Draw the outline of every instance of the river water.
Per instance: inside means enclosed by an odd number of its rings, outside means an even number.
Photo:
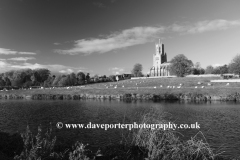
[[[224,151],[223,155],[236,157],[240,156],[240,110],[239,103],[231,102],[198,103],[174,102],[132,101],[128,102],[113,100],[115,101],[103,100],[85,100],[75,101],[71,100],[67,101],[48,100],[0,100],[0,131],[10,133],[23,132],[26,130],[26,126],[29,125],[31,131],[35,134],[37,133],[37,127],[41,124],[43,130],[49,127],[49,123],[52,122],[53,134],[57,136],[57,144],[60,146],[69,146],[78,141],[89,144],[93,149],[113,143],[117,143],[121,141],[128,129],[109,129],[106,131],[103,129],[68,129],[64,128],[60,129],[56,128],[56,123],[61,122],[64,124],[70,124],[75,123],[88,124],[89,122],[99,124],[111,124],[140,122],[140,120],[143,114],[153,110],[159,114],[164,113],[167,120],[170,120],[177,124],[192,124],[198,122],[200,125],[200,129],[178,129],[180,139],[187,140],[194,136],[200,131],[202,132],[210,145],[217,153]]]

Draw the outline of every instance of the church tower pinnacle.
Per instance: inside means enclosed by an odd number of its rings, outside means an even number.
[[[160,39],[159,38],[159,43],[157,44],[155,44],[155,54],[153,54],[153,66],[156,68],[160,68],[161,62],[162,47],[162,44]]]
[[[150,75],[153,76],[169,76],[170,74],[169,69],[170,63],[167,63],[167,55],[165,51],[164,50],[164,45],[161,41],[159,38],[158,43],[155,43],[155,53],[153,55],[153,66],[150,70]]]

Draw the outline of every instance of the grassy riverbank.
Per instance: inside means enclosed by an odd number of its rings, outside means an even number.
[[[234,82],[236,83],[229,83],[229,85],[226,83],[213,83],[209,84],[210,80],[219,79],[221,78],[217,77],[185,77],[183,78],[157,78],[147,79],[127,80],[116,82],[97,83],[93,84],[88,84],[83,86],[79,86],[56,88],[52,88],[24,90],[17,90],[1,91],[0,95],[9,94],[23,95],[46,94],[67,94],[74,95],[78,94],[109,95],[126,94],[130,93],[143,94],[189,94],[189,93],[193,94],[197,94],[219,96],[227,96],[239,92],[240,87],[240,83]],[[181,83],[181,88],[177,88]]]

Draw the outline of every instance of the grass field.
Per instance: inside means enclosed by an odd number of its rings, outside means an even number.
[[[40,94],[82,94],[80,93],[89,94],[102,94],[100,95],[107,94],[112,95],[129,93],[148,94],[157,94],[174,93],[178,94],[179,93],[185,93],[183,94],[191,93],[195,94],[196,93],[210,95],[216,95],[223,96],[236,93],[236,92],[240,92],[240,83],[235,82],[228,85],[225,83],[212,83],[209,86],[210,80],[221,79],[218,77],[182,77],[184,78],[177,77],[174,78],[160,78],[138,79],[132,80],[132,79],[115,82],[109,82],[101,83],[89,84],[82,86],[65,87],[57,88],[34,89],[22,90],[17,90],[1,91],[0,94],[18,94],[16,95],[23,94],[27,95]],[[181,88],[177,88],[181,83]]]

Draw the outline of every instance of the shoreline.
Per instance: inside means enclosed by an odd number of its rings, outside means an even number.
[[[73,100],[90,99],[94,99],[115,100],[178,100],[183,101],[181,100],[190,101],[240,101],[240,93],[237,92],[235,93],[224,96],[216,95],[210,95],[204,94],[198,93],[200,94],[194,93],[185,93],[187,94],[181,93],[175,93],[155,94],[143,94],[135,93],[115,94],[83,94],[85,93],[79,94],[31,94],[33,95],[25,94],[0,94],[0,99],[18,99],[45,100]]]

